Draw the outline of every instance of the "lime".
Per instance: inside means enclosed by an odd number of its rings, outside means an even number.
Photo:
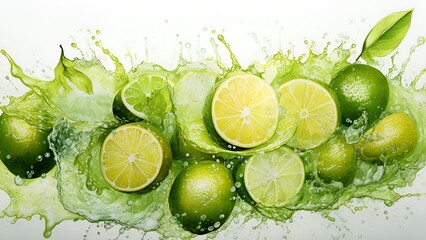
[[[241,199],[253,206],[257,203],[253,200],[248,192],[246,187],[244,183],[244,173],[247,160],[243,161],[240,161],[240,162],[236,164],[234,172],[235,185],[237,190],[237,192]]]
[[[279,103],[284,110],[284,113],[293,115],[299,120],[298,125],[294,135],[287,144],[290,147],[304,150],[314,148],[320,145],[332,136],[338,127],[340,114],[337,98],[331,89],[324,85],[315,81],[304,79],[293,79],[281,85],[278,91],[278,95]]]
[[[23,178],[37,178],[50,171],[55,165],[54,154],[49,148],[48,138],[49,131],[40,130],[29,124],[24,120],[18,117],[6,115],[4,112],[0,117],[0,158],[10,172]]]
[[[316,168],[319,177],[327,183],[334,182],[341,182],[345,184],[350,183],[354,178],[357,165],[356,162],[357,161],[356,154],[354,146],[346,143],[345,137],[341,134],[337,134],[325,143],[318,148],[314,149]]]
[[[101,150],[101,165],[102,173],[106,181],[114,188],[120,191],[131,192],[138,191],[144,189],[150,189],[154,187],[167,176],[172,160],[170,147],[164,135],[156,128],[147,124],[138,122],[123,125],[112,131],[106,138],[103,143]]]
[[[283,147],[267,153],[253,155],[247,162],[244,169],[244,176],[243,178],[246,189],[252,199],[258,204],[268,207],[279,207],[284,206],[292,202],[292,201],[302,188],[305,176],[304,165],[300,157],[287,147]]]
[[[113,103],[113,108],[112,108],[114,116],[117,120],[123,123],[138,122],[142,121],[142,119],[133,114],[126,108],[122,101],[121,94],[121,90],[115,97]]]
[[[151,75],[144,75],[139,78],[125,85],[121,91],[121,99],[122,103],[128,111],[140,119],[144,119],[156,123],[161,122],[161,117],[172,110],[172,106],[171,95],[167,78],[163,76]],[[130,118],[126,114],[121,118]],[[116,104],[118,108],[120,104]]]
[[[351,125],[356,120],[360,118],[365,111],[369,124],[374,123],[385,109],[387,105],[389,97],[389,85],[385,76],[376,68],[362,64],[351,64],[338,72],[331,81],[330,84],[331,88],[335,91],[339,99],[342,111],[342,123],[345,125]]]
[[[183,228],[191,232],[198,234],[205,234],[215,230],[222,226],[232,212],[235,202],[236,196],[234,182],[231,174],[225,166],[215,161],[206,160],[190,166],[181,171],[176,178],[171,188],[169,198],[169,205],[172,215],[181,223]]]
[[[228,78],[220,82],[214,92],[211,103],[211,120],[217,133],[223,140],[232,145],[244,148],[252,148],[260,145],[268,141],[274,135],[278,122],[278,104],[275,92],[264,80],[256,76],[248,74],[239,74]]]
[[[363,159],[368,161],[389,160],[393,160],[402,158],[408,155],[416,146],[419,136],[415,122],[406,114],[402,112],[398,112],[388,116],[379,121],[376,126],[368,130],[366,133],[357,144],[357,149]]]

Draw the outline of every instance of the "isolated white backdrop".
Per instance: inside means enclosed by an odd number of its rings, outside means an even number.
[[[50,78],[60,55],[59,45],[63,45],[67,54],[78,56],[78,52],[70,46],[73,41],[84,49],[91,44],[90,36],[95,35],[129,68],[131,64],[129,53],[135,63],[146,60],[160,64],[170,69],[175,67],[180,53],[186,58],[194,60],[215,56],[210,40],[218,34],[223,34],[244,67],[256,60],[263,61],[266,53],[273,54],[279,49],[285,50],[290,49],[300,53],[306,50],[303,40],[314,41],[320,45],[347,35],[360,48],[367,33],[376,22],[392,12],[415,8],[411,28],[406,38],[401,45],[397,62],[403,61],[411,46],[415,45],[418,36],[426,36],[426,2],[389,0],[369,1],[365,0],[297,1],[262,0],[230,1],[215,0],[209,1],[184,0],[178,1],[91,1],[83,0],[62,2],[53,0],[25,1],[0,0],[0,49],[4,49],[25,69],[40,77]],[[389,209],[379,202],[367,201],[367,208],[354,214],[344,207],[332,215],[337,218],[334,223],[322,218],[319,214],[303,212],[295,214],[293,222],[278,227],[271,223],[254,232],[249,225],[241,233],[221,234],[217,238],[227,238],[236,235],[241,239],[253,238],[272,239],[423,239],[426,234],[424,223],[426,216],[426,196],[401,200]],[[53,230],[52,239],[83,239],[86,234],[88,239],[104,239],[117,237],[117,228],[106,232],[102,227],[84,221],[63,223]],[[31,221],[21,220],[11,225],[11,218],[0,219],[0,239],[42,239],[43,222],[34,217]],[[410,79],[426,66],[426,46],[416,51],[404,77]],[[20,93],[3,80],[9,75],[9,65],[4,57],[0,57],[0,96]],[[403,191],[426,192],[426,175],[421,171],[412,188]],[[0,193],[0,211],[6,207],[9,200],[5,193]],[[222,60],[229,63],[224,47],[219,44]],[[137,232],[131,232],[120,237],[125,239],[128,234],[130,239],[141,237]],[[147,239],[156,238],[156,235],[147,235]],[[99,35],[94,34],[96,30],[101,30]]]

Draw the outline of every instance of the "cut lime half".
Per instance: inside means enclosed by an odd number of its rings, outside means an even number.
[[[131,192],[142,190],[152,184],[161,181],[167,174],[171,164],[171,150],[162,133],[153,127],[143,123],[130,123],[119,127],[111,132],[104,141],[101,151],[101,167],[103,176],[110,186],[120,191]]]
[[[172,110],[171,94],[169,89],[170,87],[168,81],[164,76],[150,75],[145,75],[127,84],[121,91],[121,99],[124,106],[134,115],[142,119],[151,120],[161,117],[166,113]]]
[[[239,74],[226,79],[220,83],[215,92],[212,101],[211,114],[214,127],[216,131],[223,140],[235,146],[245,148],[250,148],[258,146],[268,141],[274,135],[278,122],[278,102],[274,90],[262,79],[256,76],[248,74]]]
[[[258,204],[268,207],[279,207],[284,206],[291,202],[302,188],[305,177],[304,165],[300,157],[287,147],[283,147],[276,150],[262,154],[253,155],[246,163],[244,171],[244,183],[247,191],[252,199]]]
[[[304,79],[293,79],[283,84],[278,91],[279,104],[284,108],[285,114],[295,115],[298,120],[298,125],[293,138],[286,144],[291,147],[305,150],[314,148],[322,144],[333,135],[337,128],[340,120],[340,113],[337,98],[331,89],[324,85],[315,81]]]

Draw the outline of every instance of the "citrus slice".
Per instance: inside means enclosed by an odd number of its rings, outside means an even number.
[[[164,76],[150,75],[145,75],[127,84],[121,91],[121,99],[125,107],[134,115],[142,119],[153,120],[153,118],[159,118],[172,109],[171,95],[169,89],[169,85],[168,81]]]
[[[298,120],[298,125],[294,135],[287,145],[293,148],[304,149],[311,149],[320,145],[330,138],[337,129],[340,119],[340,113],[337,98],[332,90],[326,86],[314,81],[305,79],[294,79],[282,84],[278,91],[279,104],[284,108],[285,114],[294,114]]]
[[[102,173],[106,181],[114,188],[120,191],[129,192],[139,191],[146,188],[150,185],[154,185],[164,179],[167,174],[171,164],[171,151],[169,146],[161,132],[149,125],[142,123],[130,123],[119,127],[109,134],[104,141],[101,151],[101,165]]]
[[[245,148],[250,148],[258,146],[268,141],[273,135],[277,127],[278,119],[278,102],[274,91],[262,78],[247,74],[232,76],[220,83],[215,92],[212,99],[212,106],[211,111],[213,124],[216,131],[223,140],[235,146]]]
[[[258,204],[268,207],[280,207],[290,203],[301,189],[303,185],[305,177],[304,165],[300,157],[287,147],[283,147],[276,150],[262,154],[254,155],[248,159],[245,166],[243,179],[247,191],[252,199]]]

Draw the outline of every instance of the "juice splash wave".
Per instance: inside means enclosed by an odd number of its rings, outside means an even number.
[[[354,43],[347,48],[348,43],[343,39],[340,45],[332,49],[329,42],[319,54],[314,51],[315,43],[304,42],[308,51],[300,56],[294,56],[291,51],[275,53],[266,63],[255,62],[243,70],[222,34],[217,38],[228,48],[233,65],[227,68],[221,61],[207,60],[192,62],[181,59],[177,67],[171,71],[155,64],[144,62],[127,71],[117,58],[97,40],[95,44],[115,65],[114,71],[108,71],[95,55],[91,59],[79,58],[72,60],[66,58],[63,53],[55,70],[55,78],[50,81],[39,80],[26,75],[20,66],[4,50],[0,51],[10,62],[12,76],[20,80],[30,90],[21,97],[10,97],[10,104],[0,107],[3,112],[22,117],[39,128],[54,128],[48,139],[56,156],[57,168],[42,178],[31,180],[17,179],[0,163],[0,186],[11,198],[11,203],[3,212],[2,216],[28,219],[39,214],[46,222],[44,236],[49,237],[53,228],[62,221],[72,219],[86,219],[92,222],[102,221],[120,224],[125,229],[134,228],[144,232],[156,231],[163,237],[191,238],[195,236],[182,230],[168,208],[168,192],[175,176],[185,167],[191,164],[194,158],[215,158],[217,156],[200,152],[196,146],[190,145],[175,122],[190,120],[169,113],[158,126],[172,140],[175,161],[168,177],[156,190],[143,194],[122,193],[111,188],[102,177],[99,162],[101,144],[108,133],[118,126],[111,111],[113,99],[123,85],[141,76],[154,73],[168,78],[172,87],[192,74],[206,74],[215,78],[236,71],[245,71],[262,77],[276,89],[285,81],[298,77],[308,78],[328,83],[340,69],[350,64],[349,58],[356,56]],[[370,198],[380,200],[389,206],[403,196],[395,190],[411,184],[414,180],[417,172],[426,165],[426,153],[421,146],[425,146],[426,122],[426,87],[418,87],[416,83],[424,73],[424,69],[415,77],[410,85],[403,85],[402,78],[409,59],[398,70],[395,66],[386,74],[391,85],[391,94],[387,113],[403,111],[415,119],[419,133],[419,141],[415,150],[409,157],[380,166],[359,160],[354,183],[347,187],[339,184],[325,184],[317,177],[310,152],[301,152],[305,165],[307,178],[298,199],[291,205],[280,208],[253,207],[239,199],[229,220],[222,229],[226,231],[232,220],[242,216],[246,219],[254,218],[263,221],[270,219],[283,222],[291,218],[296,211],[318,211],[326,214],[350,203],[353,198]],[[225,160],[229,169],[241,158],[225,155],[217,161]],[[88,88],[83,75],[90,79],[93,89]],[[421,36],[416,47],[425,44]],[[214,87],[206,83],[205,88]]]

